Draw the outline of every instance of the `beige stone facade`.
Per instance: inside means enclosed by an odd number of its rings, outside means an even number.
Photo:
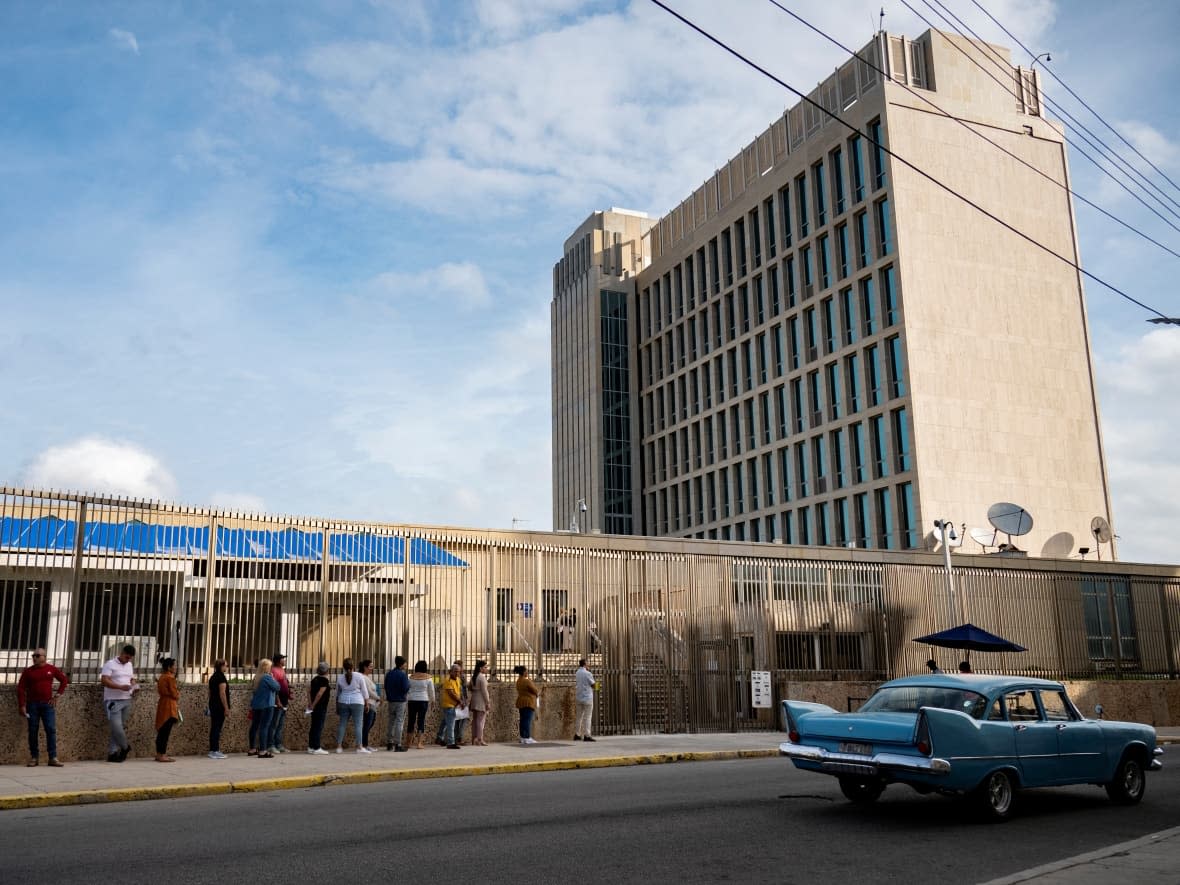
[[[628,297],[633,434],[633,532],[654,535],[897,549],[933,548],[933,520],[986,528],[989,505],[1011,500],[1033,513],[1035,527],[1012,543],[1032,556],[1064,558],[1094,544],[1089,525],[1096,515],[1111,520],[1085,308],[1071,200],[1062,130],[1042,117],[1036,73],[1012,67],[1006,50],[930,31],[913,41],[880,33],[861,54],[890,73],[886,78],[855,58],[846,62],[810,96],[859,130],[855,133],[804,102],[793,107],[636,241],[630,254],[644,265],[637,275],[610,278]],[[611,213],[595,213],[571,239],[555,273],[553,312],[554,436],[554,526],[566,528],[581,488],[597,489],[605,469],[594,424],[602,400],[600,352],[592,310],[571,322],[566,265],[571,246],[584,248],[585,284],[599,288],[606,272],[619,269],[596,233]],[[987,212],[1036,240],[1032,244],[983,213]],[[962,551],[982,552],[976,541],[966,540]],[[994,80],[968,58],[998,71]],[[568,416],[585,416],[575,434]]]

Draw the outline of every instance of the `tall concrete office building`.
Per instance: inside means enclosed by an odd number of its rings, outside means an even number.
[[[929,30],[915,41],[883,33],[816,88],[810,98],[866,134],[857,134],[806,102],[794,106],[659,221],[615,210],[593,213],[570,238],[555,269],[552,310],[554,526],[638,534],[900,549],[929,546],[935,519],[985,528],[990,504],[1016,502],[1034,515],[1034,528],[1023,537],[996,537],[1034,555],[1065,556],[1094,543],[1092,517],[1111,518],[1081,276],[1065,149],[1061,126],[1043,118],[1037,73],[1011,65],[1008,50]],[[986,216],[981,208],[1030,236],[1035,244]],[[969,538],[964,551],[985,548]]]

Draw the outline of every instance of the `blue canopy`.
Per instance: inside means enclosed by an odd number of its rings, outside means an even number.
[[[197,556],[207,554],[209,547],[209,527],[154,524],[134,520],[120,523],[86,522],[82,542],[83,552],[94,553]],[[318,531],[254,529],[235,529],[218,526],[216,530],[216,554],[220,557],[269,561],[291,561],[314,562],[323,560],[323,533]],[[53,516],[25,519],[5,516],[0,519],[0,548],[7,549],[73,552],[76,540],[76,523]],[[329,533],[329,562],[341,563],[405,565],[405,538],[398,536],[370,534]],[[418,537],[410,539],[410,564],[466,568],[467,563],[434,543]]]
[[[914,639],[912,641],[939,647],[971,650],[983,652],[1024,652],[1026,648],[969,623]]]

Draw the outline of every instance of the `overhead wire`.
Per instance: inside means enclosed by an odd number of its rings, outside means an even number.
[[[1107,160],[1138,189],[1173,216],[1180,220],[1180,203],[1160,189],[1106,143],[1068,110],[1047,96],[1043,96],[1044,103],[1051,110],[1074,125],[1076,136]],[[938,0],[921,0],[925,5],[949,27],[951,31],[967,40],[964,29],[981,45],[986,59],[1006,76],[1012,66],[974,30]],[[1082,150],[1067,134],[1066,142],[1146,207],[1176,230],[1180,231],[1176,225],[1164,218],[1111,172]],[[1015,98],[1016,94],[1014,88],[983,67],[978,60],[960,47],[954,47],[977,67]],[[938,28],[905,0],[901,0],[902,4],[931,28]],[[940,13],[934,4],[946,11]]]
[[[970,132],[1051,183],[1067,192],[1086,205],[1135,234],[1175,257],[1180,258],[1180,252],[1163,243],[1079,193],[1070,186],[1048,174],[959,117],[949,112],[919,91],[900,81],[893,81],[911,95],[930,106],[947,118],[957,123]],[[785,6],[777,0],[767,0],[770,4],[872,69],[884,78],[889,79],[888,72],[868,58],[846,46],[837,39]]]
[[[1054,72],[1046,67],[1046,72],[1073,97],[1158,174],[1179,192],[1180,186],[1116,129]],[[973,4],[978,8],[1011,39],[1025,51],[1030,57],[1034,57],[1030,49],[1000,22],[984,7],[976,0],[972,0]]]
[[[870,132],[862,131],[835,112],[829,110],[730,45],[669,6],[662,0],[649,1],[727,53],[788,91],[804,102],[842,125],[852,133],[859,135],[894,160],[1016,235],[1030,244],[1055,258],[1122,298],[1161,318],[1166,318],[1165,314],[1137,299],[1022,231],[898,154],[873,136]]]

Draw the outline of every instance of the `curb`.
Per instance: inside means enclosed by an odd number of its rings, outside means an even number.
[[[1125,855],[1138,848],[1180,837],[1180,826],[1128,841],[1108,846],[1101,849],[1023,871],[1007,876],[991,880],[981,885],[1015,885],[1053,874],[1061,871],[1079,867],[1117,855]]]
[[[450,777],[458,777],[678,763],[776,757],[780,752],[776,749],[676,752],[613,757],[564,759],[530,762],[351,772],[294,776],[255,780],[28,794],[0,797],[0,811],[61,806],[71,806],[269,791],[354,784],[366,784]]]

